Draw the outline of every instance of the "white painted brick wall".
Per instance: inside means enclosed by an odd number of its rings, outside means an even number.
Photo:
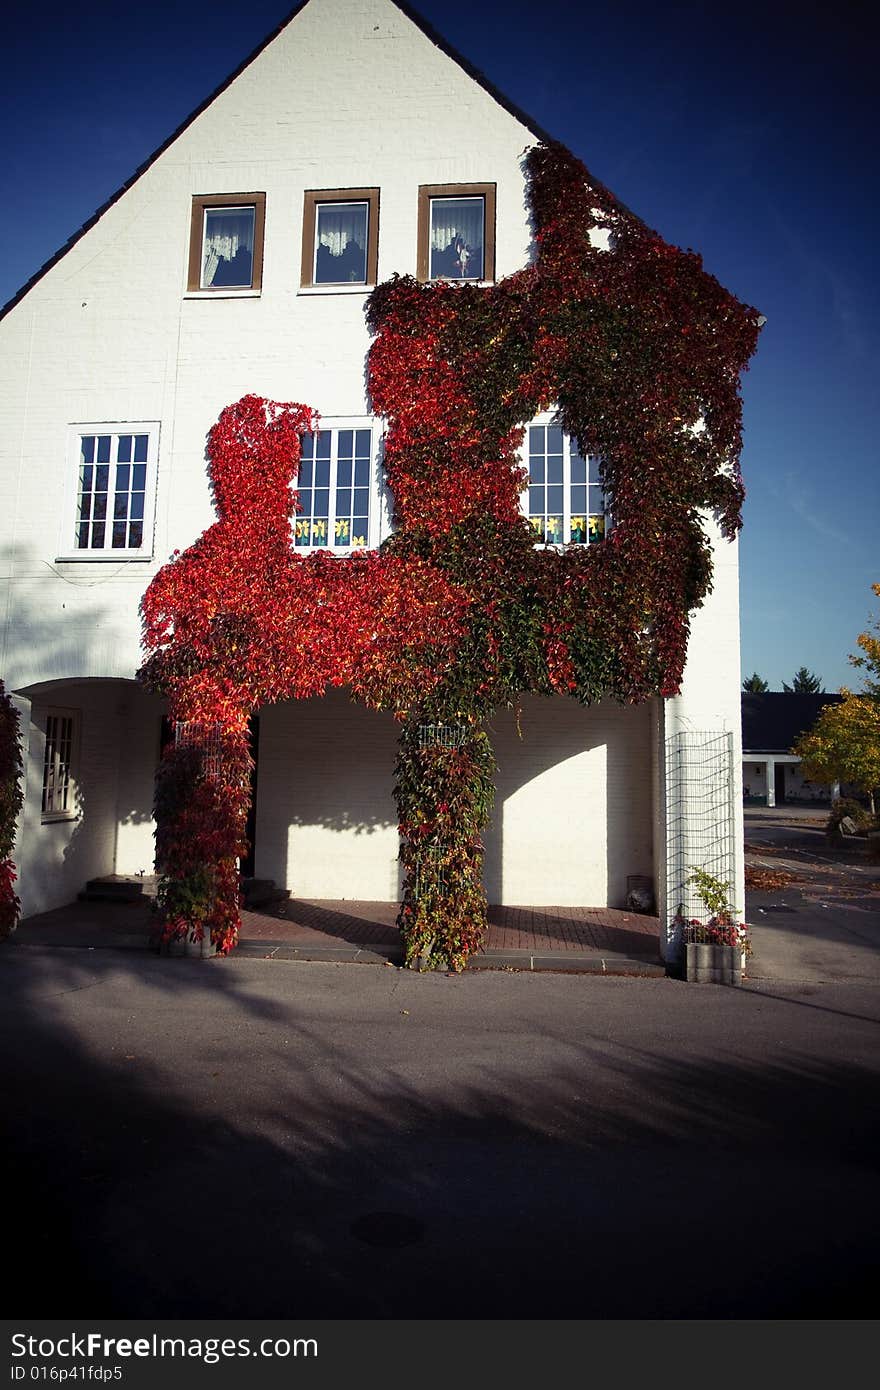
[[[725,541],[712,519],[704,519],[713,543],[713,588],[702,607],[693,614],[688,657],[680,695],[664,702],[664,729],[666,739],[681,731],[715,731],[732,733],[732,764],[731,811],[733,819],[734,853],[733,902],[742,914],[745,903],[743,833],[738,560],[738,542]],[[667,908],[661,874],[661,912]]]
[[[653,874],[650,766],[650,706],[628,710],[609,704],[586,710],[566,699],[524,699],[518,739],[513,714],[499,714],[493,722],[492,737],[499,766],[497,806],[486,839],[485,883],[490,900],[515,904],[624,906],[627,874]],[[294,896],[364,898],[391,902],[399,896],[397,819],[392,794],[397,729],[393,719],[352,705],[343,692],[332,692],[323,700],[290,703],[261,712],[256,872],[289,888]]]
[[[261,710],[255,868],[256,876],[272,878],[298,898],[355,898],[392,902],[398,897],[397,818],[392,792],[398,728],[391,716],[354,705],[343,691],[332,691],[322,699],[287,703]]]
[[[121,687],[119,724],[120,756],[117,798],[117,833],[115,873],[130,875],[153,872],[155,853],[153,807],[155,776],[160,754],[160,738],[164,701],[143,691],[140,687],[131,684]]]
[[[117,778],[121,687],[114,681],[86,683],[69,682],[48,691],[33,692],[27,774],[27,803],[17,851],[23,916],[71,903],[89,878],[114,872],[117,822]],[[77,785],[77,818],[41,823],[41,799],[47,710],[51,708],[80,711],[80,738],[74,761]]]
[[[566,698],[543,699],[537,696],[523,698],[519,739],[514,715],[507,710],[493,719],[493,740],[498,766],[496,809],[486,843],[486,886],[490,900],[511,904],[625,906],[627,875],[653,873],[650,741],[651,707],[624,708],[608,702],[587,709]]]

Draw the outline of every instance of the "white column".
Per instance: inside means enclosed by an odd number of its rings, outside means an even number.
[[[776,764],[775,759],[769,757],[766,761],[766,803],[768,807],[775,807],[775,768]]]

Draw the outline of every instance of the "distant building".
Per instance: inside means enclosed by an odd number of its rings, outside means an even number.
[[[789,802],[825,802],[841,794],[839,782],[830,786],[806,781],[802,776],[799,758],[791,750],[799,738],[813,727],[824,706],[841,702],[840,694],[769,692],[743,692],[741,696],[743,761],[743,794],[746,802],[759,802],[771,807]]]

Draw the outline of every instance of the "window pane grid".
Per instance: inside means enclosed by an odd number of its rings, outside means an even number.
[[[47,719],[42,792],[42,814],[68,814],[72,808],[72,785],[71,774],[74,720],[72,716],[49,715]]]
[[[349,550],[368,547],[370,540],[370,501],[373,441],[370,429],[330,429],[303,438],[298,480],[299,510],[294,520],[294,544],[296,548],[314,547]]]
[[[80,442],[77,501],[73,544],[77,550],[138,549],[143,545],[149,434],[127,432],[114,435],[81,435]]]
[[[598,458],[581,456],[576,442],[566,437],[560,427],[551,425],[531,425],[528,432],[529,461],[528,516],[537,542],[549,545],[583,545],[603,539],[606,528],[604,495],[600,481],[600,466]]]

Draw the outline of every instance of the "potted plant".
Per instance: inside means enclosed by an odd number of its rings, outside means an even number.
[[[745,961],[752,950],[748,926],[736,921],[737,913],[728,896],[731,886],[703,869],[692,869],[687,881],[706,911],[707,921],[695,918],[688,920],[679,919],[684,950],[685,979],[692,982],[740,985]]]

